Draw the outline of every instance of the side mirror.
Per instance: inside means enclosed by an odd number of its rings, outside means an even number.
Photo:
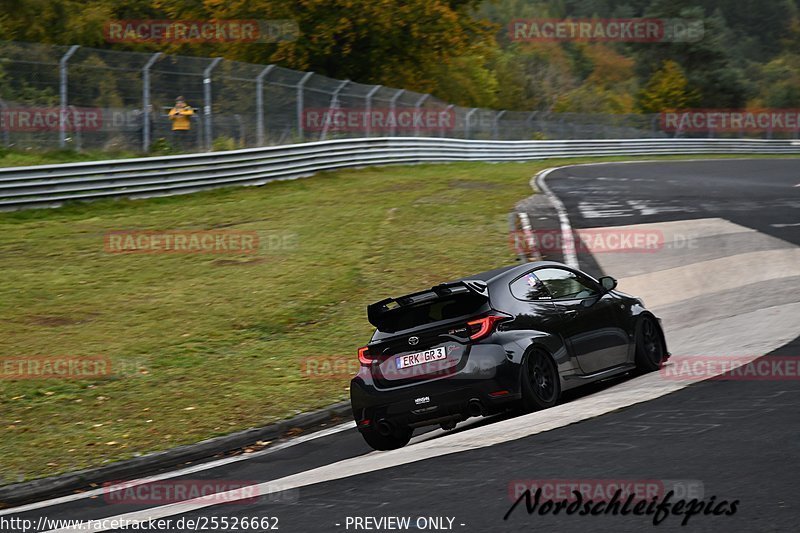
[[[618,283],[616,279],[610,276],[604,276],[598,279],[605,292],[608,292],[612,290],[616,287]]]

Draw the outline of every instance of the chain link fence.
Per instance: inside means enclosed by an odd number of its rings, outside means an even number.
[[[123,52],[79,47],[0,41],[0,144],[19,149],[91,149],[153,152],[221,150],[343,138],[390,136],[416,136],[490,140],[583,139],[610,139],[672,137],[676,134],[661,131],[657,115],[613,115],[509,111],[455,106],[429,95],[406,90],[333,79],[310,72],[302,72],[271,65],[258,65],[216,58],[174,56],[158,53]],[[194,109],[189,133],[176,138],[168,113],[179,95]]]

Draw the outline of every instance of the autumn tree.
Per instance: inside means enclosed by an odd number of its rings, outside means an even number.
[[[678,63],[672,60],[665,60],[661,68],[652,75],[645,86],[638,95],[638,108],[645,113],[657,113],[670,110],[682,109],[690,106],[694,98],[688,87],[688,81]]]
[[[598,44],[580,46],[582,58],[590,65],[590,73],[579,87],[563,95],[559,99],[553,110],[561,112],[598,113],[631,113],[635,111],[634,96],[636,89],[636,81],[634,75],[634,60],[615,51],[606,45]]]

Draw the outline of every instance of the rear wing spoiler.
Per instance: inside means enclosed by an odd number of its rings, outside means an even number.
[[[367,306],[368,321],[374,326],[379,328],[382,320],[386,315],[417,304],[434,301],[438,299],[452,295],[474,293],[488,298],[488,291],[487,284],[481,280],[459,280],[438,285],[427,290],[398,297],[385,299]]]

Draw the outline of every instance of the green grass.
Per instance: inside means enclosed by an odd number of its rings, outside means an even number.
[[[539,169],[586,159],[498,164],[475,163],[386,167],[324,173],[309,179],[273,183],[262,187],[228,189],[170,198],[71,205],[55,210],[32,210],[0,214],[0,357],[71,356],[108,356],[112,362],[113,374],[92,380],[0,380],[0,484],[97,465],[270,422],[347,398],[348,376],[313,380],[303,373],[303,360],[310,356],[335,356],[351,362],[371,333],[364,306],[379,299],[425,288],[441,281],[511,263],[514,258],[507,239],[507,215],[515,203],[531,193],[528,180]],[[289,236],[290,247],[260,249],[258,256],[170,255],[123,255],[104,252],[104,234],[115,229],[175,230],[213,228],[256,230],[263,236]]]
[[[119,152],[95,151],[80,152],[69,150],[57,150],[42,152],[14,150],[10,150],[0,147],[0,167],[26,166],[50,164],[58,164],[109,159],[136,157],[140,155],[132,152],[118,151]]]

